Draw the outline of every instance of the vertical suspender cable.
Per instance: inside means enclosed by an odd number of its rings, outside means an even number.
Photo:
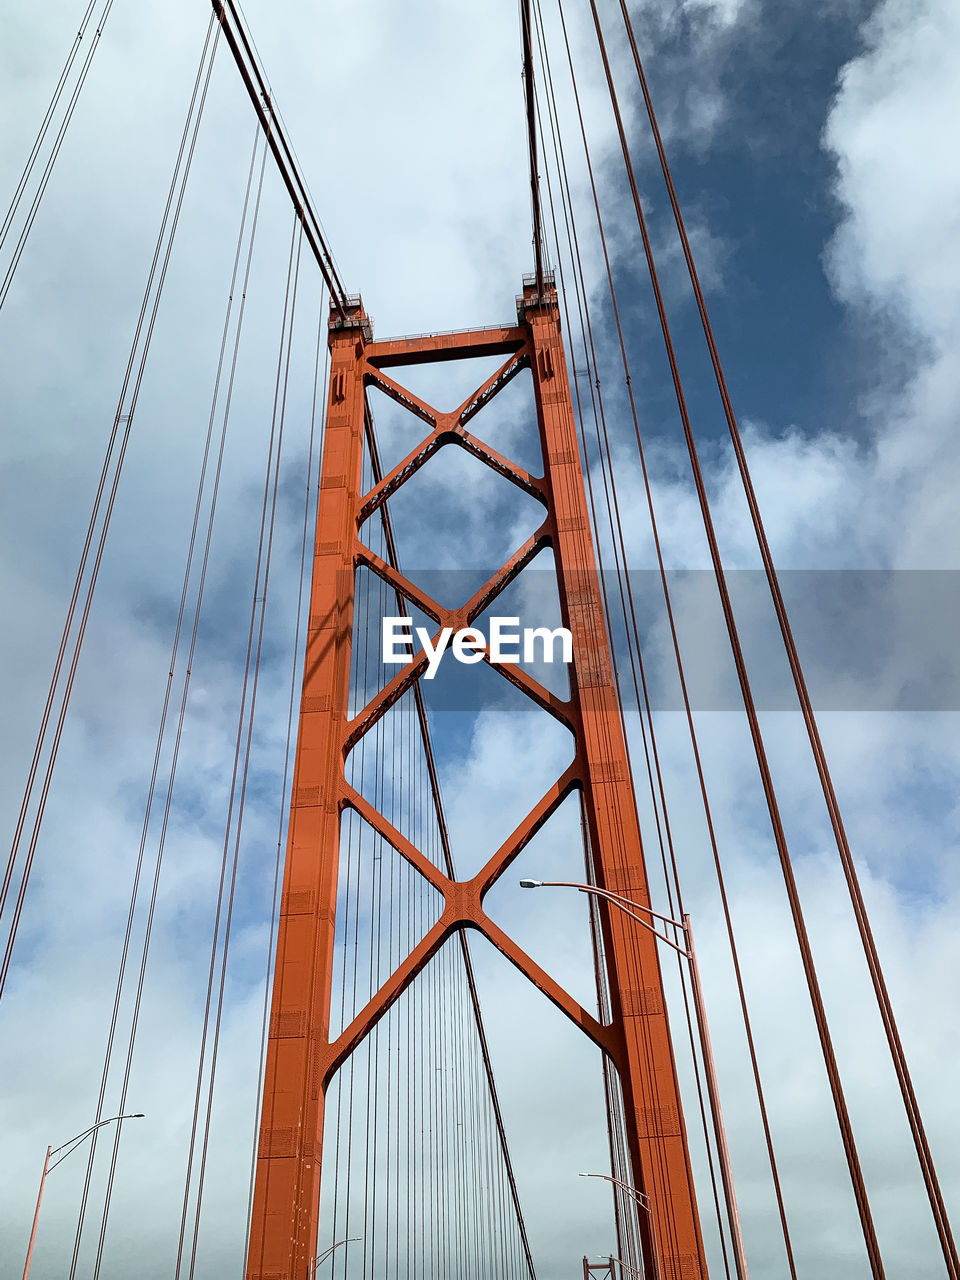
[[[471,954],[465,932],[460,930],[458,936],[474,1020],[476,1027],[490,1100],[494,1114],[498,1140],[519,1228],[526,1264],[531,1280],[535,1280],[535,1269],[511,1158],[482,1015]],[[456,872],[421,684],[418,679],[412,686],[418,726],[430,789],[432,806],[437,824],[444,869],[451,879],[456,879]],[[372,467],[374,485],[381,482],[383,474],[372,417],[368,412],[365,416],[365,434]],[[386,503],[380,508],[384,533],[387,563],[398,571],[400,567],[395,538]],[[397,591],[397,604],[402,610],[405,604]]]
[[[620,548],[624,553],[622,567],[614,530],[614,511],[617,506],[615,480],[609,455],[609,444],[599,374],[595,352],[580,251],[569,191],[567,189],[564,206],[571,257],[574,268],[574,278],[580,310],[581,328],[583,333],[584,353],[588,368],[593,368],[596,378],[595,389],[591,385],[591,394],[598,446],[600,452],[603,487],[614,547],[619,586],[620,601],[625,623],[627,623],[627,601],[624,595],[624,580],[626,568],[625,550],[620,529]],[[720,1240],[726,1268],[727,1262],[727,1252],[720,1217],[720,1208],[711,1150],[707,1129],[706,1113],[699,1070],[697,1063],[690,1009],[684,980],[685,976],[681,968],[681,981],[683,985],[685,1008],[698,1094],[713,1193],[720,1229]],[[660,818],[654,786],[646,730],[644,726],[631,632],[628,624],[627,636],[633,679],[641,721],[647,768],[662,854],[664,858],[664,872],[669,887]],[[583,416],[578,387],[575,380],[576,394],[580,420],[581,440],[587,467],[585,475],[593,523],[599,537],[599,526],[589,466],[589,452],[583,428]],[[614,663],[616,668],[616,647],[610,607],[603,571],[603,556],[598,543],[597,554],[601,572],[600,585]],[[635,1212],[635,1205],[625,1205],[628,1211],[626,1215],[621,1214],[620,1204],[624,1197],[615,1192],[619,1229],[623,1241],[623,1229],[627,1222],[632,1222]],[[566,169],[562,143],[554,129],[554,141],[557,154],[558,173],[563,191],[566,180]],[[548,107],[553,107],[552,92],[552,82],[545,47],[541,44],[541,51],[548,91]],[[657,758],[654,727],[651,719],[649,730],[659,774],[659,762]],[[640,679],[646,692],[646,685],[641,654],[637,653],[636,658],[640,665]],[[617,691],[618,705],[621,718],[625,714],[618,684]],[[632,616],[632,597],[627,579],[627,593],[630,598]],[[622,1243],[621,1250],[630,1252]],[[574,91],[576,94],[576,83],[574,78]],[[590,162],[588,151],[587,156],[588,167]],[[552,190],[550,186],[548,174],[548,190]],[[551,110],[551,125],[554,119]],[[671,839],[667,828],[667,839]],[[554,214],[555,235],[556,222]]]
[[[783,640],[826,803],[877,1001],[950,1280],[960,1278],[960,1261],[911,1078],[836,795],[778,579],[704,297],[627,6],[620,0],[620,6],[657,152],[695,298],[714,373]]]
[[[96,1],[89,0],[72,45],[23,170],[0,228],[0,250],[5,242],[11,225],[15,217],[65,89],[68,78],[85,35]]]
[[[187,602],[227,346],[259,139],[255,137],[244,199],[209,417],[199,485],[183,578],[180,604],[171,649],[169,669],[141,835],[103,1069],[97,1115],[102,1114],[112,1059],[121,992],[124,985],[161,752],[165,740],[170,698],[187,608]],[[125,1111],[165,844],[200,621],[217,504],[240,336],[243,326],[245,294],[257,224],[258,199],[253,217],[231,366],[210,498],[206,533],[201,552],[199,581],[192,607],[193,618],[174,738],[173,751],[165,784],[166,795],[147,914],[118,1111]],[[105,1195],[94,1276],[98,1274],[102,1257],[121,1134],[115,1131]],[[94,1150],[91,1146],[84,1195],[85,1203],[93,1167]],[[83,1211],[76,1231],[82,1232]]]
[[[114,0],[106,0],[89,49],[66,107],[65,113],[29,209],[12,257],[0,286],[0,309],[6,300],[43,198],[84,85]],[[92,4],[86,12],[73,47],[71,51],[4,221],[0,238],[1,247],[9,233],[58,105],[71,69],[88,24]]]
[[[599,230],[637,446],[642,470],[652,533],[658,561],[660,579],[673,643],[673,648],[700,785],[701,796],[712,849],[756,1090],[789,1271],[795,1280],[796,1272],[779,1175],[742,978],[737,945],[732,922],[692,716],[664,565],[657,520],[653,504],[616,293],[589,151],[565,20],[561,6],[560,16]],[[674,881],[680,905],[677,914],[682,915],[682,898],[652,717],[641,660],[641,673],[666,834],[670,850]],[[638,632],[631,593],[630,608],[633,632]],[[611,464],[611,483],[615,491],[615,476]]]
[[[284,422],[282,393],[285,355],[289,358],[289,345],[292,339],[299,259],[296,219],[291,237],[277,374],[268,450],[255,573],[236,735],[216,908],[212,937],[190,1138],[182,1206],[175,1277],[179,1280],[183,1268],[189,1201],[192,1185],[203,1083],[219,948],[220,952],[220,977],[208,1082],[208,1094],[199,1167],[189,1274],[193,1277],[216,1068],[224,984],[230,938],[238,858],[259,677],[267,593],[270,572]],[[223,940],[220,944],[221,922],[223,920]],[[231,831],[234,848],[230,858]],[[234,809],[237,815],[234,829]]]
[[[70,642],[77,606],[83,594],[83,603],[53,735],[0,972],[0,998],[4,990],[69,703],[106,542],[136,408],[173,247],[215,57],[217,41],[212,19],[208,28],[133,339],[108,446],[49,689],[0,896],[0,914],[4,908],[15,867],[54,708],[63,665]],[[88,560],[95,538],[96,544],[92,566],[88,569]],[[109,481],[109,490],[105,510],[100,510]]]
[[[832,1095],[871,1269],[875,1280],[883,1280],[884,1270],[864,1179],[829,1028],[778,803],[720,554],[663,298],[608,59],[606,45],[595,0],[589,0],[612,103],[661,326],[720,599],[778,853]]]
[[[247,794],[256,713],[280,480],[280,475],[297,299],[303,228],[298,228],[296,258],[294,263],[285,354],[282,345],[273,407],[273,420],[276,425],[275,460],[270,484],[269,517],[262,575],[255,586],[253,606],[258,619],[249,710],[244,737],[242,765],[231,861],[229,891],[220,959],[217,996],[207,1089],[201,1155],[199,1164],[188,1280],[194,1280],[217,1074],[229,954],[235,903],[241,841]]]

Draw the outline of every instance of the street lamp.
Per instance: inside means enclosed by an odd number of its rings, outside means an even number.
[[[629,1263],[620,1258],[615,1255],[611,1255],[612,1261],[618,1263],[621,1269],[621,1275],[625,1267],[630,1276],[638,1278],[638,1280],[644,1280],[642,1272]]]
[[[725,1199],[738,1280],[749,1280],[740,1219],[738,1211],[713,1055],[689,915],[684,913],[681,922],[654,911],[650,908],[604,889],[576,882],[556,882],[522,879],[519,885],[524,888],[553,887],[569,887],[607,900],[654,935],[660,941],[671,947],[688,961],[697,1023]],[[657,929],[636,911],[641,911],[682,931],[686,946],[682,947]]]
[[[577,1176],[599,1178],[614,1183],[635,1199],[645,1211],[650,1212],[649,1198],[646,1193],[640,1191],[620,1179],[610,1175],[595,1173],[581,1173]]]
[[[145,1113],[129,1113],[112,1117],[99,1121],[82,1132],[56,1148],[48,1146],[43,1168],[23,1274],[23,1280],[28,1280],[31,1259],[37,1232],[39,1212],[47,1175],[73,1152],[81,1143],[97,1129],[113,1122],[131,1118],[143,1118]],[[64,1153],[51,1163],[51,1157],[62,1151]]]
[[[352,1242],[359,1242],[362,1238],[346,1238],[335,1243],[326,1249],[322,1254],[315,1256],[311,1264],[310,1274],[311,1278],[315,1277],[319,1266],[330,1257],[335,1250],[343,1245]]]
[[[615,1184],[637,1201],[646,1214],[651,1225],[651,1239],[654,1256],[654,1263],[657,1275],[660,1275],[661,1271],[656,1236],[653,1225],[649,1196],[614,1176],[595,1173],[581,1173],[577,1176],[599,1178]],[[629,1264],[620,1259],[614,1259],[624,1265],[634,1274],[640,1274]]]

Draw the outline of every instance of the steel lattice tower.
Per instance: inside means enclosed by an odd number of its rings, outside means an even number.
[[[655,937],[618,913],[600,906],[602,973],[611,1019],[604,1025],[573,998],[484,913],[483,897],[567,796],[579,791],[595,884],[649,905],[642,843],[604,616],[555,289],[548,277],[524,287],[515,326],[377,343],[358,298],[345,317],[332,313],[330,386],[314,556],[309,626],[279,930],[247,1280],[308,1280],[317,1239],[325,1091],[337,1070],[451,935],[466,928],[480,931],[602,1050],[618,1075],[633,1182],[648,1206],[639,1224],[646,1274],[666,1280],[697,1280],[707,1274]],[[468,627],[546,545],[553,549],[563,621],[574,637],[569,700],[560,700],[516,665],[497,665],[498,671],[573,734],[574,761],[479,872],[464,882],[445,876],[345,780],[347,753],[422,675],[427,661],[422,653],[392,678],[353,720],[349,716],[355,573],[363,564],[441,626]],[[458,609],[445,609],[359,541],[359,527],[436,452],[457,444],[544,505],[543,524],[470,600]],[[341,820],[352,808],[444,897],[443,914],[349,1025],[331,1040],[330,1012]],[[534,477],[467,431],[466,424],[525,366],[532,371],[544,473]],[[366,386],[375,386],[429,424],[427,437],[367,493],[362,492]],[[387,368],[498,355],[504,362],[457,410],[442,414],[394,381]]]

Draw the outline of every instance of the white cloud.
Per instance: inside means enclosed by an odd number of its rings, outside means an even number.
[[[941,348],[954,337],[960,317],[956,284],[960,271],[956,210],[960,201],[960,176],[948,158],[953,148],[951,123],[960,107],[960,91],[953,71],[955,50],[960,36],[960,16],[953,5],[933,2],[881,5],[865,29],[867,51],[844,69],[824,137],[838,161],[837,193],[846,214],[831,248],[830,265],[838,291],[845,300],[890,308],[898,320],[912,322],[925,340]]]
[[[198,460],[213,370],[204,353],[217,332],[252,127],[223,49],[212,118],[173,294],[195,301],[188,330],[173,303],[158,341],[166,375],[148,389],[131,456],[118,545],[105,569],[99,604],[25,927],[28,957],[4,1012],[18,1036],[6,1038],[8,1223],[3,1255],[19,1265],[43,1145],[83,1126],[95,1096],[126,895],[169,642],[170,610],[189,512],[177,481]],[[871,438],[855,447],[837,422],[808,438],[784,425],[747,427],[747,447],[778,562],[785,567],[954,565],[958,322],[957,167],[951,161],[960,21],[949,3],[883,4],[866,30],[867,50],[846,69],[823,136],[837,158],[842,221],[827,258],[832,283],[854,321],[877,322],[881,343],[910,342],[907,379],[874,399]],[[347,283],[361,287],[383,334],[483,322],[509,314],[520,273],[531,265],[514,6],[459,12],[374,1],[317,15],[303,0],[279,9],[251,0],[247,13]],[[3,633],[11,759],[4,792],[15,801],[75,552],[109,418],[203,13],[183,7],[148,29],[142,10],[118,11],[22,272],[2,326],[9,393],[11,476],[3,526],[5,598],[19,602]],[[136,1190],[150,1185],[151,1237],[116,1245],[114,1265],[169,1276],[193,1064],[210,938],[209,894],[218,874],[236,692],[231,682],[252,584],[239,572],[257,513],[289,224],[281,193],[270,189],[223,510],[244,518],[218,525],[211,625],[194,679],[205,698],[180,775],[185,802],[169,843],[135,1085],[144,1128],[124,1141],[124,1214],[137,1214]],[[956,1055],[957,1024],[943,1015],[955,953],[958,752],[946,717],[831,717],[823,725],[922,1102],[951,1190],[960,1176],[942,1135],[955,1130],[955,1107],[940,1072]],[[804,1000],[743,728],[726,717],[702,718],[704,746],[750,986],[795,1223],[809,1269],[824,1269],[834,1249],[850,1255],[845,1277],[861,1266],[852,1216],[836,1151],[821,1155],[830,1113],[808,1029],[799,1034],[791,1013]],[[596,1125],[557,1139],[548,1105],[582,1117],[596,1057],[478,945],[480,979],[506,1012],[490,1026],[511,1132],[522,1134],[515,1159],[545,1280],[608,1243],[609,1204],[577,1183],[578,1162],[603,1162]],[[924,1209],[909,1186],[910,1150],[884,1126],[896,1095],[862,1038],[877,1043],[844,920],[843,898],[797,728],[766,717],[838,1040],[883,1212],[884,1244],[903,1275],[939,1275],[929,1239],[912,1248]],[[675,835],[686,867],[714,1023],[755,1274],[780,1274],[755,1117],[746,1088],[703,832],[681,733],[664,715],[661,742],[676,800]],[[267,943],[262,919],[244,919],[222,1057],[206,1275],[234,1267],[253,1112],[260,997],[250,986]],[[448,802],[467,864],[489,850],[492,811],[519,805],[534,758],[548,772],[534,718],[517,729],[492,716],[476,724],[463,774],[445,773]],[[725,118],[718,77],[730,41],[755,7],[736,2],[685,6],[699,75],[664,112],[666,125],[708,142]],[[264,703],[256,803],[250,803],[244,873],[268,895],[288,669],[277,659],[265,673],[277,700]],[[587,998],[583,951],[570,943],[582,905],[523,904],[510,897],[516,871],[491,898],[491,910]],[[35,118],[69,12],[67,5],[20,17],[16,40],[0,42],[14,64],[2,101],[6,118]],[[681,458],[656,455],[657,499],[673,564],[705,564]],[[36,1273],[61,1267],[78,1193],[78,1168],[64,1167],[46,1205]],[[709,468],[724,549],[734,564],[755,564],[733,472],[718,452]],[[569,829],[558,823],[526,851],[524,868],[570,866]],[[311,365],[304,332],[290,429],[303,458]],[[282,532],[284,562],[295,571],[299,503],[293,458]],[[606,148],[612,139],[602,89],[591,79],[587,106]],[[8,188],[27,133],[0,150]],[[276,653],[291,643],[289,608],[271,635]],[[105,717],[106,692],[122,695],[115,722]],[[575,1057],[584,1061],[565,1079],[552,1067]],[[635,463],[622,459],[624,490],[636,481]],[[653,27],[667,15],[660,4],[643,9]],[[645,548],[639,512],[630,539]]]

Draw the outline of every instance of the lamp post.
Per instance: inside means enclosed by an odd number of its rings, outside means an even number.
[[[30,1265],[37,1232],[40,1208],[47,1175],[68,1156],[88,1137],[96,1130],[105,1125],[131,1118],[143,1118],[144,1113],[130,1113],[107,1118],[96,1123],[56,1148],[47,1148],[36,1204],[32,1227],[23,1274],[23,1280],[28,1280]],[[64,1153],[51,1163],[51,1157],[57,1155],[58,1151]]]
[[[642,1272],[637,1269],[633,1265],[612,1254],[611,1260],[620,1266],[622,1276],[624,1267],[631,1277],[638,1277],[638,1280],[644,1280]]]
[[[653,1227],[649,1198],[646,1193],[640,1191],[615,1176],[596,1173],[579,1173],[580,1177],[590,1177],[602,1179],[612,1183],[619,1187],[637,1201],[640,1206],[646,1213],[651,1224],[651,1239],[654,1257],[654,1264],[658,1277],[661,1271],[657,1242]],[[628,1267],[632,1273],[639,1274],[632,1266],[620,1259],[614,1259],[624,1266]]]
[[[575,882],[556,882],[521,879],[520,886],[524,888],[553,887],[569,887],[608,901],[653,934],[660,941],[671,947],[688,961],[694,1005],[723,1187],[737,1276],[739,1280],[749,1280],[740,1219],[734,1187],[726,1133],[723,1121],[714,1061],[689,915],[684,913],[681,922],[643,905],[599,887]],[[681,930],[686,946],[680,946],[639,915],[639,911]]]
[[[611,1182],[618,1186],[635,1199],[645,1211],[649,1212],[650,1208],[649,1203],[649,1198],[646,1194],[631,1186],[622,1180],[610,1175],[595,1173],[581,1173],[577,1176],[598,1178]]]
[[[311,1264],[310,1275],[311,1279],[316,1276],[319,1265],[329,1258],[336,1249],[350,1242],[359,1242],[361,1238],[345,1238],[328,1247],[322,1254],[315,1256]]]

